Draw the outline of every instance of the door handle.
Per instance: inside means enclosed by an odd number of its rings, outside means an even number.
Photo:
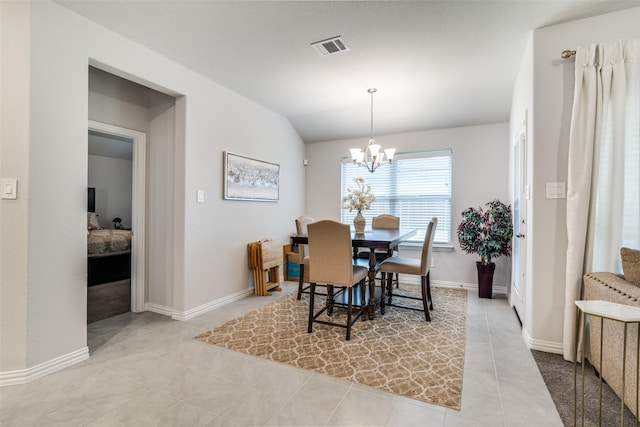
[[[519,238],[524,238],[525,236],[524,234],[520,233],[516,234],[516,237]]]

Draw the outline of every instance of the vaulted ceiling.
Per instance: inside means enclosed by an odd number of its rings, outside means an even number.
[[[638,6],[640,1],[588,0],[410,1],[95,1],[57,0],[60,4],[286,116],[306,143],[368,136],[370,123],[370,96],[366,90],[375,86],[374,113],[376,135],[401,132],[502,122],[508,120],[514,81],[528,38],[536,28]],[[350,50],[322,57],[310,44],[340,35]]]

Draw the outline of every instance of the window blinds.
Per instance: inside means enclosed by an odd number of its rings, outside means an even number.
[[[347,187],[355,188],[354,178],[362,176],[371,187],[372,193],[377,197],[371,209],[363,212],[369,227],[373,217],[382,214],[390,214],[400,217],[400,228],[419,230],[409,242],[422,243],[425,237],[427,224],[432,217],[438,217],[438,223],[435,236],[435,243],[444,244],[451,244],[451,195],[452,153],[450,149],[434,151],[396,154],[393,163],[380,166],[374,173],[370,173],[364,168],[355,164],[348,158],[342,162],[341,198],[345,196]],[[343,209],[340,220],[344,223],[352,223],[357,212]]]

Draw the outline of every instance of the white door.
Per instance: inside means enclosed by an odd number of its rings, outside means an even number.
[[[526,159],[527,149],[526,145],[527,133],[526,117],[522,126],[517,134],[514,149],[514,181],[513,185],[514,193],[514,230],[512,262],[512,290],[510,294],[510,303],[515,309],[522,323],[525,315],[526,287],[526,216],[527,200],[528,196],[526,179],[527,175],[527,163]]]

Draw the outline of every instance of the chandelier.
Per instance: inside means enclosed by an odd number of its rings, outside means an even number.
[[[396,149],[394,148],[388,148],[381,151],[381,145],[376,143],[373,134],[373,96],[377,89],[371,88],[367,90],[371,95],[371,120],[370,137],[368,143],[363,150],[358,148],[354,148],[350,149],[352,157],[353,163],[367,168],[368,171],[372,173],[381,165],[385,159],[390,163],[392,162]]]

